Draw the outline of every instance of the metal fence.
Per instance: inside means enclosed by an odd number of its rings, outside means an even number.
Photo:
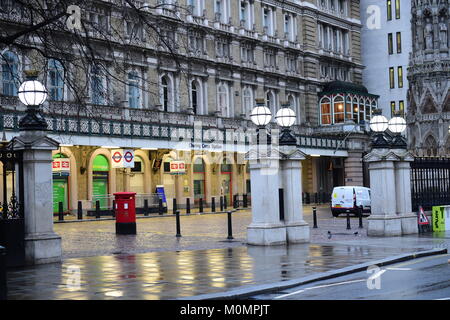
[[[450,205],[450,158],[423,158],[417,157],[411,165],[411,187],[412,209],[414,211],[418,211],[420,205],[425,210],[431,210],[432,206],[443,205]]]

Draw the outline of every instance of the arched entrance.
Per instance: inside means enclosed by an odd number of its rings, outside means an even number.
[[[144,182],[144,170],[145,172],[144,165],[144,161],[139,156],[135,156],[134,163],[134,168],[131,168],[130,183],[130,191],[132,192],[136,192],[136,194],[143,194],[145,193]]]
[[[206,188],[205,190],[206,182],[206,168],[204,160],[200,157],[194,161],[193,168],[193,180],[194,202],[197,203],[201,197],[204,201],[206,197]]]
[[[220,175],[220,191],[221,195],[226,196],[228,206],[232,203],[232,164],[226,159],[228,158],[224,158],[220,169],[221,170]]]
[[[99,201],[101,210],[104,210],[108,208],[108,201],[109,187],[108,189],[109,181],[109,163],[107,158],[103,155],[98,155],[94,158],[92,170],[93,174],[92,189],[92,193],[93,207],[98,199]]]

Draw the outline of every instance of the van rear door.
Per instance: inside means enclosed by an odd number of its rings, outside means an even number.
[[[335,208],[353,208],[353,195],[354,190],[355,189],[351,188],[346,187],[348,188],[335,188],[335,191],[333,195],[332,207]]]

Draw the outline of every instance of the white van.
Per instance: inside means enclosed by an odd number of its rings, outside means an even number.
[[[346,186],[344,187],[335,187],[332,192],[331,207],[332,215],[335,217],[339,216],[339,214],[348,212],[357,215],[358,213],[358,209],[362,204],[363,208],[363,213],[371,213],[371,203],[370,190],[369,188],[352,186]]]

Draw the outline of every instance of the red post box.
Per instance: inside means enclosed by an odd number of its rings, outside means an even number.
[[[120,192],[114,193],[115,199],[115,209],[114,207],[116,218],[116,234],[136,234],[136,220],[135,197],[136,193],[132,192]]]

